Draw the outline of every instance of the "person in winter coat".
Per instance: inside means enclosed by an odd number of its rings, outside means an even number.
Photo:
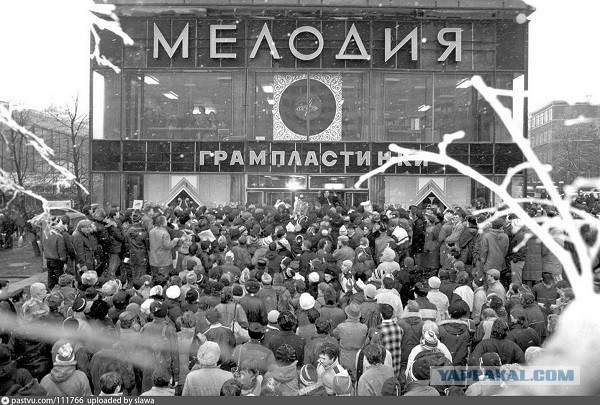
[[[94,256],[96,247],[92,238],[91,234],[93,230],[91,221],[87,220],[81,220],[77,225],[76,229],[73,234],[73,245],[75,250],[76,260],[79,270],[79,272],[85,272],[89,270],[95,270],[95,260]]]
[[[366,359],[370,365],[361,376],[358,381],[357,390],[357,396],[381,396],[382,388],[385,381],[389,378],[394,377],[394,370],[390,367],[382,364],[382,353],[385,349],[379,345],[369,344],[364,350],[364,354]]]
[[[298,396],[327,396],[327,392],[323,382],[319,380],[317,370],[315,366],[311,364],[305,364],[301,369],[299,373],[299,378],[301,386],[298,392]]]
[[[320,317],[329,320],[332,330],[336,328],[338,325],[346,320],[346,316],[345,311],[338,307],[337,300],[337,295],[334,289],[330,287],[324,293],[324,297],[325,305],[319,308],[318,310],[320,313]]]
[[[152,275],[162,274],[167,278],[173,270],[173,265],[172,250],[179,242],[180,238],[171,238],[169,231],[167,229],[167,219],[163,216],[159,216],[155,221],[155,226],[149,231],[149,262]]]
[[[92,386],[94,395],[99,395],[101,387],[100,384],[101,377],[106,373],[115,372],[119,374],[123,381],[122,389],[125,393],[130,394],[135,390],[135,378],[133,365],[131,361],[116,338],[116,334],[112,333],[113,338],[110,340],[115,343],[111,345],[107,344],[93,356],[90,362],[90,372],[92,379]],[[112,336],[107,334],[106,336]]]
[[[441,281],[438,277],[434,276],[429,278],[428,283],[430,289],[427,295],[427,299],[431,302],[435,304],[437,308],[437,320],[443,320],[448,319],[448,308],[450,304],[447,296],[439,290],[441,285]]]
[[[48,279],[47,286],[51,291],[58,282],[58,278],[64,271],[67,260],[67,251],[64,238],[61,233],[63,227],[62,223],[51,223],[49,232],[42,233],[42,246],[46,260],[48,272]]]
[[[317,336],[307,340],[304,353],[304,364],[311,364],[317,367],[321,347],[323,344],[328,343],[337,344],[337,340],[330,335],[331,329],[331,324],[328,318],[320,317],[316,320],[315,324]]]
[[[383,277],[382,286],[376,293],[375,298],[378,304],[386,304],[390,305],[393,309],[395,317],[398,323],[402,319],[403,307],[399,292],[395,287],[396,283],[395,279],[391,276]]]
[[[381,322],[381,316],[379,308],[379,305],[375,299],[375,296],[377,291],[376,287],[372,284],[367,284],[365,287],[363,292],[365,297],[363,302],[359,304],[361,315],[361,323],[365,324],[367,328],[378,327]]]
[[[524,353],[525,353],[528,348],[532,346],[540,346],[541,341],[537,332],[532,328],[527,326],[527,316],[524,310],[519,308],[515,308],[510,312],[511,324],[511,329],[507,335],[507,339],[517,343]]]
[[[460,250],[460,260],[466,265],[471,266],[473,263],[474,252],[474,248],[475,242],[477,238],[478,232],[477,219],[473,216],[468,216],[466,226],[460,237],[457,243]]]
[[[356,354],[364,345],[367,337],[368,327],[360,322],[361,314],[360,307],[356,302],[352,302],[344,309],[347,316],[347,320],[340,324],[333,330],[332,334],[339,342],[340,355],[339,356],[339,364],[351,373],[355,367],[355,362]]]
[[[221,323],[221,314],[215,307],[206,311],[206,318],[211,324],[209,328],[203,333],[208,341],[212,341],[218,343],[220,348],[220,365],[228,365],[231,359],[231,355],[236,345],[236,339],[232,330]]]
[[[50,373],[41,380],[40,384],[46,391],[48,396],[90,396],[92,393],[87,377],[84,373],[76,369],[76,365],[75,354],[72,346],[68,343],[60,348],[54,360],[54,365]]]
[[[274,353],[275,353],[281,345],[286,344],[294,349],[295,354],[294,359],[299,365],[304,365],[304,351],[306,344],[306,340],[302,337],[296,334],[295,330],[297,326],[297,319],[295,315],[289,311],[285,311],[280,313],[277,321],[280,329],[279,333],[273,335],[271,339],[267,342],[262,343]]]
[[[49,313],[49,307],[42,301],[45,297],[46,293],[44,284],[38,283],[34,283],[30,288],[32,297],[22,305],[19,320],[20,325],[23,330],[14,337],[13,346],[13,352],[19,355],[16,359],[18,368],[23,368],[28,370],[34,378],[40,380],[52,369],[51,346],[44,335],[44,329],[41,327],[43,318]]]
[[[506,256],[507,264],[510,268],[511,272],[511,283],[521,285],[523,281],[523,269],[525,265],[525,260],[527,253],[526,245],[521,247],[518,251],[514,252],[513,250],[522,243],[527,232],[527,228],[523,226],[521,220],[517,218],[512,218],[509,229],[509,248]]]
[[[421,208],[414,206],[410,206],[411,215],[414,220],[412,229],[413,231],[412,241],[410,251],[411,256],[413,257],[417,266],[421,266],[421,256],[423,252],[425,241],[425,219],[422,212]]]
[[[17,391],[29,383],[33,378],[27,369],[17,367],[17,362],[11,359],[12,356],[10,346],[1,343],[0,348],[0,396],[6,396],[13,392]]]
[[[449,311],[451,319],[439,322],[439,340],[449,349],[454,366],[466,366],[468,358],[468,353],[472,335],[474,332],[474,323],[470,320],[465,318],[468,314],[469,310],[468,306],[463,300],[459,300],[450,305]]]
[[[556,256],[551,250],[546,247],[546,245],[541,245],[542,263],[542,270],[550,272],[553,274],[554,280],[556,282],[562,280],[563,269],[562,265]],[[557,242],[559,245],[564,247],[564,235],[560,229],[555,228],[551,228],[549,232],[556,243]]]
[[[419,305],[413,300],[407,302],[404,315],[399,324],[400,328],[402,329],[401,352],[401,368],[400,377],[401,381],[405,380],[404,373],[407,366],[408,356],[414,347],[420,344],[420,340],[424,323],[419,314]]]
[[[284,343],[275,350],[275,364],[267,372],[264,376],[262,385],[263,389],[267,386],[272,386],[279,390],[283,396],[297,396],[299,391],[297,366],[296,353],[293,347],[286,343]]]
[[[237,365],[238,368],[250,361],[254,362],[258,371],[263,376],[275,362],[274,353],[269,349],[261,345],[261,343],[264,338],[264,327],[258,323],[251,323],[248,332],[249,333],[250,341],[240,345],[236,346],[232,354],[231,362]]]
[[[547,329],[546,324],[545,317],[541,309],[537,303],[533,294],[526,292],[521,295],[521,305],[527,316],[527,324],[538,333],[538,334],[542,343],[546,337],[547,333]]]
[[[391,248],[387,247],[383,251],[381,257],[380,263],[377,268],[377,274],[380,274],[382,279],[383,278],[388,275],[393,276],[394,272],[400,271],[400,265],[395,260],[395,252]]]
[[[498,319],[494,322],[490,338],[482,340],[474,349],[468,364],[474,366],[480,365],[480,359],[484,354],[494,352],[499,354],[502,364],[512,364],[514,363],[525,364],[525,358],[522,349],[514,342],[506,339],[508,332],[508,324],[502,320]]]
[[[526,248],[525,261],[523,269],[522,278],[523,283],[530,287],[542,280],[542,242],[534,236],[527,241],[525,248]]]
[[[175,396],[175,389],[170,386],[172,377],[168,371],[162,368],[157,368],[152,375],[152,386],[150,390],[144,392],[139,396]]]
[[[260,289],[260,284],[255,280],[249,280],[245,286],[247,293],[240,301],[239,303],[244,310],[249,323],[253,322],[257,322],[267,326],[268,321],[267,319],[268,313],[264,303],[257,295]]]
[[[179,352],[175,327],[171,322],[167,320],[167,309],[165,305],[159,301],[153,301],[150,306],[150,311],[153,319],[142,327],[140,334],[140,341],[144,343],[142,349],[145,353],[142,359],[144,363],[143,369],[142,392],[149,390],[152,386],[152,374],[157,367],[163,367],[170,373],[174,381],[179,381]]]
[[[220,390],[224,382],[234,377],[231,372],[220,369],[217,364],[221,355],[219,346],[216,342],[206,341],[199,347],[197,355],[197,365],[195,365],[187,376],[183,387],[182,396],[219,396]]]
[[[438,270],[440,267],[440,257],[439,252],[440,248],[439,235],[441,227],[436,216],[430,215],[426,215],[426,230],[425,239],[421,262],[421,266],[424,270],[425,274],[431,276],[436,275]]]
[[[480,255],[479,259],[482,264],[482,270],[485,272],[492,269],[496,269],[503,273],[505,266],[505,258],[508,251],[509,239],[503,229],[504,223],[502,219],[496,220],[492,223],[492,229],[482,235]]]
[[[127,276],[132,280],[136,280],[146,274],[148,270],[149,261],[148,257],[149,243],[149,237],[147,232],[141,223],[141,217],[140,213],[136,212],[131,216],[132,220],[132,224],[125,232],[125,238],[126,250],[128,253],[131,274]]]

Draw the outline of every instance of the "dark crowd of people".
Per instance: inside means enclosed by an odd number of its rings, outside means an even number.
[[[431,367],[453,366],[514,368],[531,363],[544,349],[544,341],[553,333],[557,318],[574,296],[558,259],[513,216],[496,219],[487,226],[485,215],[474,216],[471,208],[441,209],[434,207],[385,208],[366,203],[356,207],[308,202],[301,195],[292,206],[279,203],[277,207],[233,206],[188,210],[148,205],[141,211],[85,207],[86,217],[72,229],[68,217],[54,218],[42,232],[41,241],[48,271],[47,283],[34,283],[22,302],[14,302],[4,294],[7,282],[1,283],[0,395],[303,396],[500,395],[505,385],[487,384],[484,377],[472,384],[432,385]],[[530,216],[554,215],[553,211],[534,205],[528,208]],[[566,243],[560,229],[551,233],[562,246]],[[590,244],[596,239],[588,228]]]

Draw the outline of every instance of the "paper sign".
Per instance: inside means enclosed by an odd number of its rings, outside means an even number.
[[[211,230],[206,230],[199,233],[199,236],[201,240],[208,240],[212,243],[216,238],[212,232]]]
[[[143,207],[143,200],[135,200],[134,199],[132,208],[135,210],[141,210]]]

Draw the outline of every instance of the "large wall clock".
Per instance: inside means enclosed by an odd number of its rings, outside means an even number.
[[[342,93],[342,80],[340,74],[311,74],[310,80],[306,74],[274,75],[273,140],[280,140],[341,141]]]

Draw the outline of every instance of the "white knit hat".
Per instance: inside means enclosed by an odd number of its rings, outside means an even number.
[[[179,286],[175,285],[174,285],[167,288],[166,293],[167,298],[175,300],[179,298],[181,293]]]
[[[221,352],[219,344],[211,341],[205,341],[199,348],[197,354],[198,364],[201,366],[213,366],[217,365]]]
[[[299,300],[299,304],[302,309],[307,310],[314,308],[315,302],[315,300],[313,296],[312,296],[308,293],[302,293],[300,296]]]
[[[308,277],[309,278],[309,282],[314,283],[318,283],[320,279],[320,277],[318,273],[316,272],[311,272]]]

